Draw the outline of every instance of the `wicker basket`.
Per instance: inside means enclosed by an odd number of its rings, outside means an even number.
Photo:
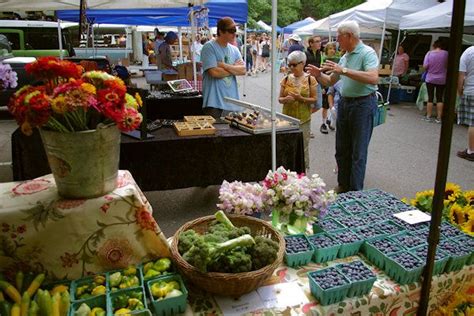
[[[209,224],[216,219],[214,215],[199,218],[186,223],[175,233],[171,247],[172,255],[178,269],[182,275],[197,287],[202,289],[210,293],[223,295],[227,296],[238,297],[257,288],[272,275],[273,271],[280,265],[283,259],[285,248],[285,242],[282,235],[268,223],[262,220],[253,217],[236,215],[227,215],[235,226],[246,226],[250,228],[252,236],[265,236],[279,243],[279,249],[277,254],[277,258],[273,263],[255,271],[240,273],[221,273],[215,272],[203,273],[185,261],[179,253],[178,248],[178,240],[181,233],[187,230],[192,229],[201,234],[207,232]]]

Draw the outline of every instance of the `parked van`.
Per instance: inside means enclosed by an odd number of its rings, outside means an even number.
[[[5,35],[10,43],[12,50],[12,54],[16,57],[29,57],[52,56],[60,56],[58,36],[58,25],[56,22],[40,21],[14,20],[0,20],[0,34]],[[62,34],[63,56],[74,56],[73,46],[71,42],[68,28],[76,23],[61,23]]]

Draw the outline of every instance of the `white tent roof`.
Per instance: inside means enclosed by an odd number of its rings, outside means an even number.
[[[370,27],[383,26],[384,22],[386,23],[386,28],[393,29],[398,29],[401,17],[405,15],[420,11],[428,8],[434,6],[439,3],[437,0],[370,0],[359,5],[341,12],[331,15],[329,19],[331,27],[334,28],[341,22],[349,20],[356,20],[361,26]]]
[[[272,28],[272,27],[261,20],[259,20],[256,24],[264,30],[268,32],[271,32]]]
[[[185,6],[190,2],[194,4],[201,4],[201,0],[87,0],[87,7],[90,9],[119,9],[142,8],[174,7]],[[80,8],[80,0],[4,0],[0,0],[0,7],[4,10],[59,10],[76,9]]]
[[[422,11],[417,12],[403,17],[400,22],[400,29],[421,29],[444,28],[450,27],[451,23],[453,4],[452,0],[447,1]],[[474,0],[468,0],[466,3],[464,26],[474,26]]]

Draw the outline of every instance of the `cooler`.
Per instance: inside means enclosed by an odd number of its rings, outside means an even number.
[[[390,98],[387,98],[388,93],[389,85],[385,84],[379,84],[378,87],[379,91],[382,95],[384,100],[389,100],[390,104],[398,104],[400,101],[400,86],[397,84],[392,84],[390,92]]]
[[[402,86],[404,85],[400,86],[400,101],[403,102],[416,102],[417,97],[416,88],[415,86]]]

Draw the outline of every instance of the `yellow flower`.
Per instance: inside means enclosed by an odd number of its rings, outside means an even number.
[[[456,225],[459,225],[464,223],[465,221],[464,213],[463,211],[463,207],[460,205],[456,203],[450,207],[448,211],[448,215],[450,222]]]
[[[142,99],[139,93],[137,93],[139,92],[135,93],[135,98],[140,108],[141,106],[142,108],[143,103]]]
[[[464,192],[464,196],[467,202],[467,204],[473,207],[474,207],[474,190],[470,190],[472,191],[466,191]]]
[[[51,107],[53,111],[59,114],[63,114],[67,111],[68,107],[67,103],[64,96],[60,95],[59,96],[51,100]]]
[[[135,98],[129,94],[125,94],[125,102],[127,107],[131,107],[135,109],[138,109],[139,104]]]
[[[461,229],[463,232],[472,236],[474,236],[474,218],[471,218],[467,221],[462,225],[461,224]]]
[[[417,192],[416,195],[416,200],[419,200],[424,197],[433,197],[434,193],[434,190],[428,190],[426,191]]]
[[[96,94],[96,87],[93,85],[89,83],[82,83],[81,86],[82,89],[88,93],[94,95]]]
[[[444,199],[452,201],[451,200],[452,196],[456,197],[457,195],[461,193],[461,188],[459,185],[449,182],[446,184],[445,191]]]

